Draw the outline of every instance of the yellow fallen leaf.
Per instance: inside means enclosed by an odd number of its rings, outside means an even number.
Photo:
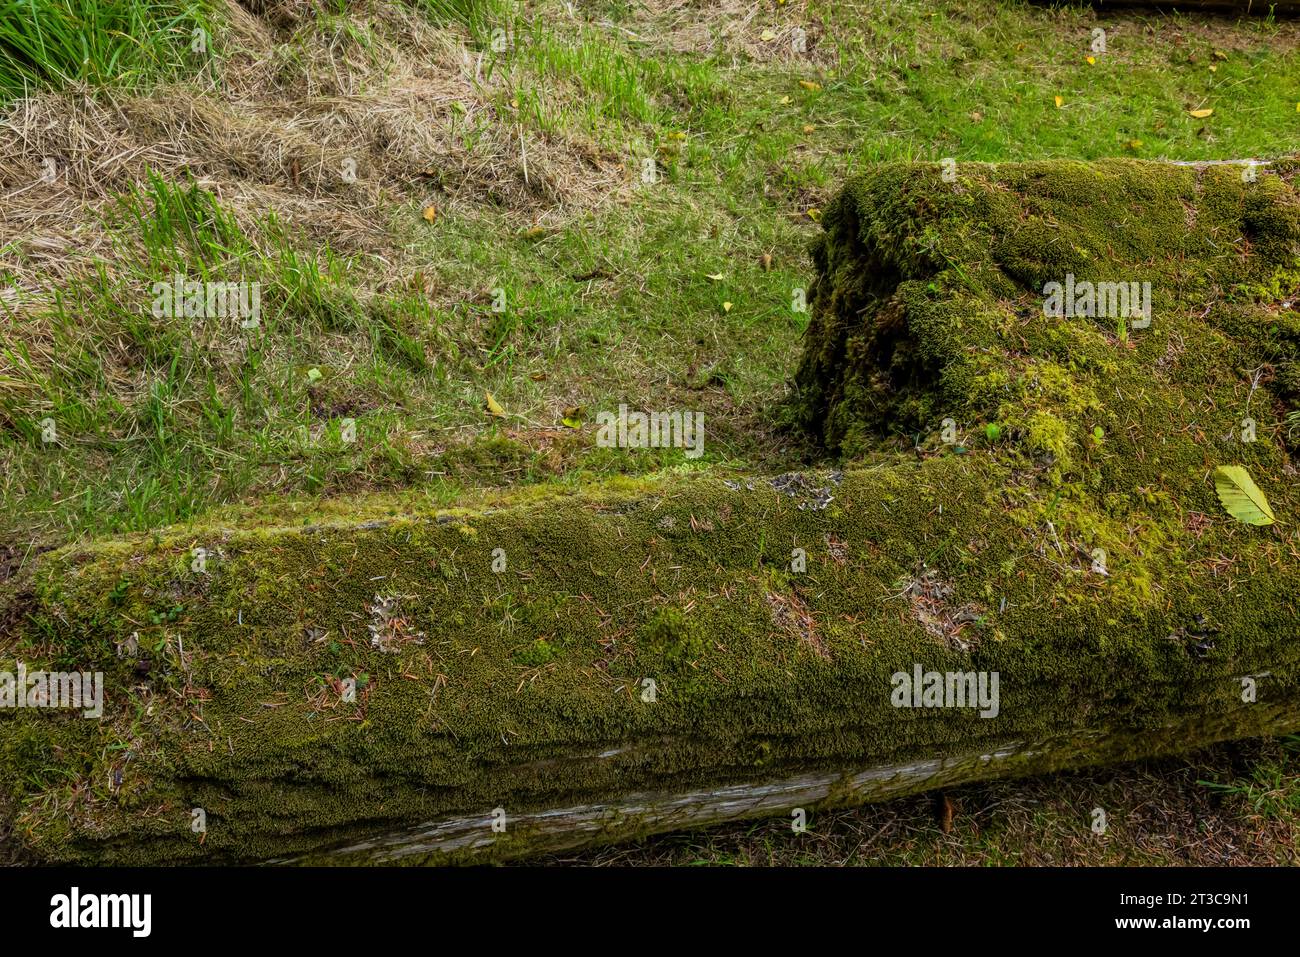
[[[541,226],[535,225],[530,227],[521,234],[524,239],[533,240],[541,238],[546,234],[546,230]]]
[[[1143,141],[1138,139],[1134,139],[1127,142],[1126,147],[1132,150],[1137,150],[1143,145]]]
[[[576,406],[565,408],[562,419],[562,424],[567,427],[573,429],[580,429],[586,411],[582,407]]]
[[[428,222],[432,223],[436,220],[437,214],[436,206],[430,205],[423,209],[422,217]]]
[[[1062,96],[1058,95],[1054,97],[1055,106],[1058,108],[1062,108],[1064,100]]]
[[[722,273],[717,273],[715,274],[706,274],[706,277],[712,280],[717,281],[722,281],[726,276]]]
[[[1209,67],[1210,72],[1217,72],[1217,66],[1210,64]]]
[[[805,124],[802,129],[804,134],[810,134],[814,132],[816,128],[813,124]]]
[[[785,105],[791,103],[791,99],[788,95],[784,96],[778,101],[779,105]],[[1300,103],[1297,106],[1298,111],[1300,111]]]
[[[667,139],[675,141],[682,141],[686,140],[687,136],[684,132],[678,131],[673,131],[668,134]]]
[[[1215,471],[1215,486],[1218,496],[1226,511],[1234,518],[1246,524],[1260,526],[1274,524],[1276,519],[1264,493],[1254,482],[1246,468],[1234,466],[1218,466]]]
[[[491,415],[500,417],[506,414],[504,409],[497,401],[490,392],[486,393],[485,411]]]
[[[764,42],[770,42],[776,38],[777,34],[769,29],[768,30],[764,30],[760,36],[760,40]]]
[[[811,91],[816,91],[821,89],[821,84],[815,81],[807,80],[800,80],[799,83],[804,89]]]
[[[815,207],[807,210],[807,216],[815,222],[819,222],[821,218],[822,214],[821,210]]]
[[[722,303],[723,312],[730,312],[733,306],[733,303],[729,301],[726,301]]]
[[[1220,60],[1228,60],[1228,55],[1221,50],[1215,49],[1213,52],[1213,58]]]
[[[512,98],[511,102],[511,106],[516,109],[518,109],[520,104],[518,98]]]
[[[1092,56],[1086,57],[1086,62],[1090,65],[1095,65],[1096,59]]]
[[[1206,118],[1213,114],[1214,110],[1211,108],[1206,108],[1188,111],[1189,115],[1195,118]]]

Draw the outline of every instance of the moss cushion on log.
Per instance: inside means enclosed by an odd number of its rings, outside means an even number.
[[[44,861],[97,862],[396,860],[419,862],[516,855],[735,817],[881,797],[960,780],[1170,753],[1226,738],[1300,728],[1300,497],[1293,467],[1300,360],[1300,207],[1293,163],[1252,170],[1120,162],[957,167],[884,165],[848,185],[825,213],[806,341],[788,414],[842,460],[793,476],[696,469],[601,484],[476,493],[451,510],[427,511],[389,498],[229,512],[196,526],[51,551],[9,589],[0,645],[0,670],[102,671],[107,692],[101,719],[45,708],[0,709],[1,808],[28,855]],[[1095,283],[1150,283],[1150,316],[1044,315],[1045,287]],[[1215,492],[1216,467],[1242,466],[1266,496],[1277,522],[1255,526],[1229,516]]]
[[[1224,15],[1233,14],[1264,17],[1277,16],[1294,16],[1300,13],[1300,0],[1077,0],[1077,5],[1090,5],[1102,14],[1112,10],[1128,12],[1138,8],[1146,8],[1166,12],[1178,11],[1190,14],[1209,13]],[[1059,0],[1034,0],[1038,5],[1047,6],[1061,5]]]

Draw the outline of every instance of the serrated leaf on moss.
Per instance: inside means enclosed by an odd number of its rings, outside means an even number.
[[[1259,526],[1273,524],[1276,520],[1265,495],[1257,486],[1246,469],[1240,466],[1217,466],[1215,476],[1215,485],[1218,496],[1226,511],[1237,520],[1247,524]]]

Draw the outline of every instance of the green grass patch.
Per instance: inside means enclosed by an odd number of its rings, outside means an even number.
[[[119,240],[110,257],[43,288],[40,314],[11,318],[0,363],[1,528],[24,537],[149,528],[220,503],[257,497],[413,486],[441,497],[449,487],[633,473],[708,462],[782,471],[803,457],[771,412],[785,394],[808,318],[796,306],[812,275],[806,248],[829,196],[847,176],[880,159],[999,161],[1044,157],[1268,158],[1292,150],[1300,127],[1300,56],[1293,27],[1263,18],[1234,21],[963,0],[931,4],[836,0],[762,8],[750,19],[711,10],[689,18],[621,2],[578,5],[572,14],[556,0],[411,0],[465,49],[467,73],[488,105],[463,124],[463,160],[491,172],[502,127],[511,143],[527,132],[532,186],[545,181],[552,148],[577,143],[624,164],[626,188],[602,202],[512,208],[507,202],[457,203],[455,185],[430,186],[440,214],[428,229],[411,204],[388,196],[379,211],[409,243],[394,262],[315,246],[268,216],[247,235],[225,206],[191,184],[146,181],[108,212]],[[131,83],[196,66],[186,32],[209,17],[203,4],[11,4],[0,21],[0,91],[47,85],[66,75]],[[256,336],[201,321],[159,321],[149,314],[151,284],[179,273],[194,281],[259,281],[263,320]],[[688,464],[679,450],[599,449],[594,444],[594,415],[625,403],[632,409],[703,412],[706,456]],[[308,76],[314,33],[346,34],[376,57],[383,31],[367,9],[330,1],[276,42],[277,59]],[[62,441],[52,449],[40,440],[42,420],[54,419]],[[788,40],[794,27],[808,32],[808,50],[793,55]],[[489,391],[507,412],[499,419],[482,412]],[[1106,30],[1106,52],[1092,52],[1093,29]],[[342,442],[344,418],[356,420],[356,442]],[[57,33],[58,22],[99,26]],[[66,11],[33,20],[36,6]]]
[[[48,88],[59,89],[71,84],[98,87],[113,85],[135,87],[158,78],[194,71],[209,62],[214,34],[211,3],[189,0],[9,0],[0,4],[0,103]]]

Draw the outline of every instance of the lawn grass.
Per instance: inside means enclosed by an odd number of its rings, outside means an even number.
[[[106,238],[86,254],[70,248],[71,275],[46,271],[0,217],[0,566],[17,566],[32,551],[87,535],[153,529],[232,502],[398,489],[445,504],[466,488],[706,466],[772,473],[798,467],[816,455],[778,415],[806,325],[799,294],[812,275],[806,249],[826,200],[851,172],[878,160],[1009,161],[1036,158],[1264,159],[1295,151],[1300,131],[1300,29],[1290,22],[1029,5],[1015,0],[817,0],[687,7],[616,0],[423,0],[411,3],[457,54],[443,99],[416,92],[412,116],[445,132],[453,151],[383,182],[374,225],[387,237],[384,248],[345,249],[313,240],[292,221],[294,203],[316,187],[234,158],[201,182],[181,175],[146,176],[108,201],[76,207],[76,223]],[[126,3],[36,0],[0,4],[0,103],[67,88],[90,88],[101,101],[175,81],[217,104],[238,84],[227,31],[236,11],[222,2]],[[266,52],[282,87],[265,98],[288,114],[331,108],[329,81],[362,97],[384,88],[388,54],[377,8],[332,1],[292,6],[291,25],[264,17]],[[639,409],[703,411],[706,455],[689,462],[680,449],[632,451],[596,447],[593,417],[622,403]],[[151,316],[152,284],[179,272],[192,279],[260,283],[261,326]],[[1296,826],[1294,753],[1261,758],[1261,778],[1220,776],[1230,795]],[[684,856],[753,861],[756,825]],[[251,209],[237,197],[247,183],[270,186],[283,204]],[[1008,861],[984,829],[959,859]],[[210,31],[214,56],[197,57],[187,39],[197,27]],[[924,842],[895,861],[952,860]],[[496,166],[502,141],[516,154],[511,184]],[[30,186],[17,174],[0,184],[0,205]],[[452,160],[490,185],[443,175]],[[1096,28],[1105,30],[1105,53],[1094,49]],[[489,393],[505,414],[484,412]]]
[[[1267,157],[1291,148],[1300,125],[1300,61],[1291,27],[1263,19],[1210,21],[956,0],[938,5],[836,2],[758,6],[748,18],[719,16],[710,35],[692,18],[657,15],[647,6],[589,4],[570,17],[560,4],[439,3],[432,9],[474,57],[498,122],[543,138],[564,131],[620,158],[626,184],[619,195],[574,211],[449,202],[430,227],[411,204],[388,209],[401,261],[315,249],[259,253],[259,278],[285,301],[259,343],[210,343],[212,329],[148,328],[131,315],[159,270],[157,227],[138,209],[108,271],[87,260],[86,279],[74,289],[53,289],[51,309],[9,319],[0,383],[3,528],[9,537],[59,538],[180,521],[214,504],[272,494],[308,494],[425,483],[486,484],[681,465],[680,450],[615,456],[591,444],[591,417],[619,405],[705,412],[708,461],[785,468],[808,454],[771,417],[796,353],[806,317],[793,307],[810,272],[804,249],[826,196],[853,168],[881,159],[1007,160],[1046,156]],[[335,30],[341,18],[364,28],[366,16],[329,4],[280,42],[286,61],[305,30]],[[355,413],[360,440],[348,450],[296,434],[329,431],[329,410]],[[38,424],[49,417],[58,424],[59,444],[41,443]],[[487,392],[508,411],[500,420],[482,413]],[[1091,53],[1092,28],[1107,29],[1106,53]],[[221,278],[254,280],[229,262]],[[468,154],[481,130],[460,130]],[[805,31],[803,54],[793,51],[794,28]],[[1206,106],[1217,112],[1198,120],[1186,111]],[[570,436],[564,418],[586,426]]]

